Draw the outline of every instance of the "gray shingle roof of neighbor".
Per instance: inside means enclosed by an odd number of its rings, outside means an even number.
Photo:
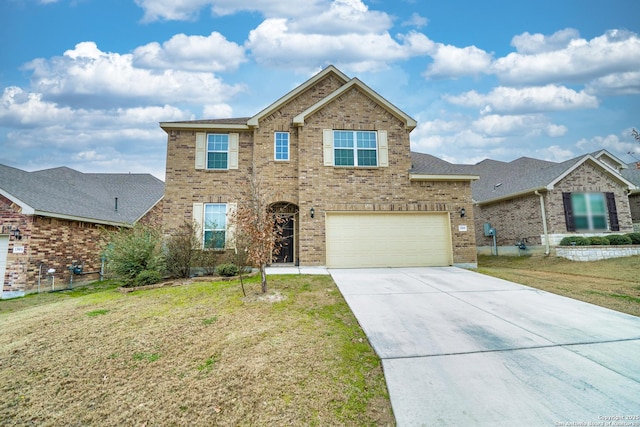
[[[560,163],[524,157],[519,158],[510,162],[505,162],[487,159],[473,165],[452,164],[443,160],[427,154],[411,152],[413,165],[410,172],[418,174],[435,174],[450,175],[455,174],[478,175],[480,179],[472,182],[472,196],[475,202],[481,203],[533,192],[544,189],[577,164],[589,157],[593,158],[589,153]],[[635,164],[622,172],[622,177],[640,186],[640,170],[635,169]]]
[[[634,162],[627,164],[628,168],[623,170],[621,173],[623,177],[630,181],[637,186],[640,187],[640,162]]]
[[[116,225],[131,226],[159,202],[164,194],[164,183],[150,174],[130,174],[84,173],[65,167],[29,172],[0,164],[0,192],[16,203],[30,207],[37,215],[69,218],[91,222]],[[115,204],[118,197],[117,211]]]

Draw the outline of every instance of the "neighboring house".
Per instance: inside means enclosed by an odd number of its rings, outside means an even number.
[[[495,229],[495,243],[499,253],[517,253],[520,242],[528,247],[549,252],[550,247],[558,244],[562,238],[568,235],[605,235],[611,233],[625,233],[633,231],[628,193],[637,189],[632,182],[621,174],[628,166],[607,151],[603,150],[559,163],[523,157],[511,162],[485,160],[474,165],[452,165],[439,159],[432,159],[431,163],[437,171],[455,167],[460,173],[475,174],[481,177],[471,185],[475,207],[474,215],[477,247],[480,253],[494,253],[494,238],[490,230]]]
[[[622,175],[637,187],[629,193],[629,200],[634,231],[636,232],[640,232],[640,162],[635,162],[627,165],[628,167],[622,171]]]
[[[164,233],[171,236],[184,221],[194,220],[203,231],[201,238],[203,248],[223,250],[233,248],[231,211],[249,198],[248,182],[254,177],[258,180],[272,210],[286,216],[283,233],[289,242],[274,258],[274,263],[291,263],[305,266],[358,267],[477,265],[471,194],[473,176],[438,174],[412,168],[409,133],[417,126],[414,120],[355,77],[351,79],[334,67],[325,69],[252,117],[160,123],[168,135],[166,189],[164,203]]]
[[[101,266],[101,246],[104,241],[104,230],[115,230],[122,227],[131,227],[139,221],[160,225],[161,221],[164,186],[163,182],[149,174],[114,174],[84,173],[65,167],[29,172],[0,164],[0,289],[3,297],[19,296],[31,292],[50,289],[54,286],[59,289],[67,286],[71,279],[71,266],[83,267],[82,274],[74,275],[74,280],[97,279]],[[56,271],[52,274],[47,274],[51,269]]]

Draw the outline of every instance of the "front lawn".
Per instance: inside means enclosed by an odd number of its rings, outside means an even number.
[[[640,256],[589,262],[579,262],[557,257],[531,256],[514,257],[508,256],[478,256],[478,272],[587,302],[640,317]]]
[[[270,276],[269,299],[253,293],[260,288],[255,278],[250,280],[251,296],[244,299],[238,282],[196,283],[121,294],[113,285],[91,290],[56,293],[0,302],[0,425],[220,425],[224,426],[253,425],[394,425],[393,417],[380,362],[335,285],[329,276]]]

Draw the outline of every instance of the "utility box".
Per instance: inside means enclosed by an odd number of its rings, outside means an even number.
[[[487,222],[483,224],[484,233],[484,237],[485,236],[489,237],[494,235],[495,234],[495,230],[496,229],[492,229],[491,224]],[[493,230],[493,234],[491,231]]]

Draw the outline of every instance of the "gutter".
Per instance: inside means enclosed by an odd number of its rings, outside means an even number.
[[[545,242],[545,255],[550,255],[550,250],[548,230],[547,224],[546,213],[544,202],[544,197],[537,189],[534,192],[535,195],[539,196],[540,200],[541,212],[543,223],[543,230]]]

